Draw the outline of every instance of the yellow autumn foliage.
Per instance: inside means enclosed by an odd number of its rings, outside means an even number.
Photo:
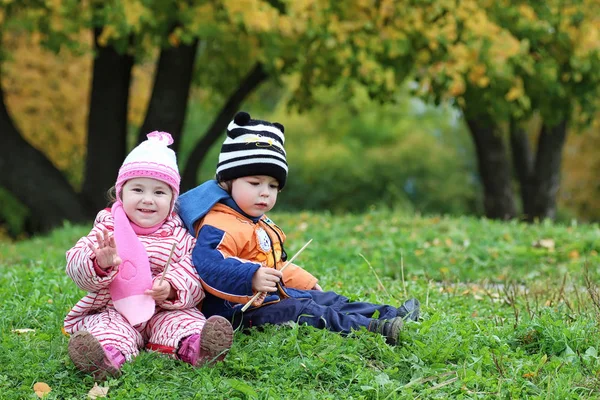
[[[127,25],[131,26],[134,32],[139,32],[141,29],[141,21],[144,16],[149,12],[140,0],[123,0],[122,3],[123,8]]]
[[[88,111],[87,106],[89,94],[91,63],[91,58],[78,58],[62,52],[57,55],[42,49],[24,36],[6,35],[3,45],[11,52],[12,58],[3,64],[2,84],[6,94],[6,103],[17,127],[27,141],[36,148],[44,152],[57,168],[66,173],[70,181],[74,184],[80,183],[85,153],[86,136],[85,127]]]
[[[12,57],[3,64],[1,83],[6,95],[6,101],[9,112],[21,134],[31,145],[43,152],[56,167],[63,172],[74,187],[79,188],[82,182],[86,154],[87,124],[91,77],[93,62],[91,55],[75,56],[65,51],[55,54],[42,48],[39,44],[33,43],[31,37],[8,33],[3,39],[3,44]],[[139,127],[142,123],[152,87],[153,63],[134,67],[130,99],[129,122]],[[92,37],[91,32],[81,33],[81,41],[91,47]]]

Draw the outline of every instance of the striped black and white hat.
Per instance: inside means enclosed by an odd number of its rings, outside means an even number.
[[[278,122],[272,123],[265,121],[252,119],[248,113],[242,111],[237,113],[227,128],[227,137],[222,146],[217,166],[216,177],[219,182],[226,181],[246,176],[259,175],[271,176],[279,181],[279,190],[285,186],[288,170],[286,159],[286,153],[284,149],[284,126]]]

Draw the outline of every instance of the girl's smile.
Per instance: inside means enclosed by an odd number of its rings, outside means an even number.
[[[165,220],[170,212],[173,195],[170,186],[163,182],[152,178],[135,178],[126,182],[123,187],[121,196],[124,210],[131,221],[137,225],[146,228],[151,227]]]

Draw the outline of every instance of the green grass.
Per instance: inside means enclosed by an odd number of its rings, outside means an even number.
[[[600,275],[600,227],[596,225],[565,226],[548,223],[529,225],[515,222],[505,223],[470,218],[408,217],[389,212],[375,211],[360,215],[333,216],[325,214],[274,214],[270,216],[287,232],[288,253],[293,254],[310,238],[315,239],[296,261],[318,277],[322,286],[354,299],[399,305],[406,296],[419,298],[422,303],[422,320],[406,324],[399,347],[386,346],[382,337],[360,330],[347,339],[333,333],[299,325],[236,333],[233,348],[225,361],[213,368],[196,368],[155,354],[145,353],[124,366],[121,378],[108,380],[108,399],[148,399],[308,399],[521,398],[554,399],[600,398],[600,298],[596,284]],[[85,399],[94,379],[76,371],[66,352],[68,339],[61,331],[63,317],[82,294],[64,273],[64,254],[91,226],[67,226],[49,235],[13,244],[0,244],[0,310],[0,399],[35,399],[33,384],[44,381],[53,388],[46,399]],[[36,330],[22,335],[12,330],[26,328]],[[541,239],[552,240],[541,247],[533,245]]]

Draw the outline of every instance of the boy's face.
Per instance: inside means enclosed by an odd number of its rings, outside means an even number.
[[[231,194],[232,198],[241,209],[243,211],[250,216],[255,217],[259,217],[271,210],[275,205],[279,188],[279,184],[277,180],[269,176],[260,175],[258,176],[249,176],[236,179],[232,181]]]
[[[172,191],[169,185],[161,181],[150,178],[134,178],[126,182],[123,187],[121,196],[124,210],[130,220],[139,226],[146,228],[151,227],[165,220],[169,213],[171,206],[171,201],[173,196]]]

